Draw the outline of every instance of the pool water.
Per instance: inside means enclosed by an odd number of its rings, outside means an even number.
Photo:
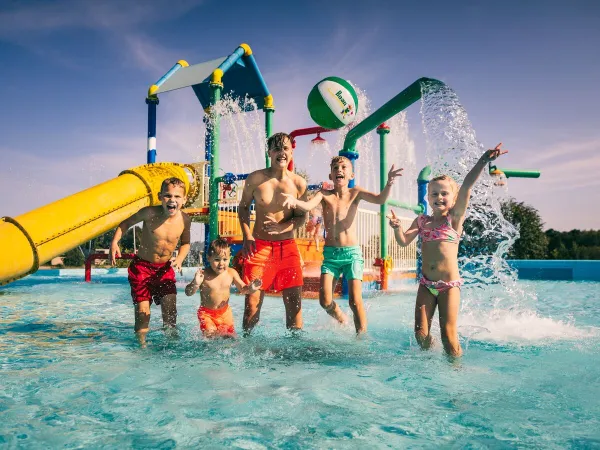
[[[335,325],[313,299],[304,301],[305,333],[295,337],[285,331],[281,298],[266,298],[260,324],[250,338],[207,341],[200,337],[196,315],[198,297],[186,297],[179,284],[179,338],[168,338],[162,333],[159,309],[154,306],[148,349],[140,349],[132,332],[133,316],[126,278],[103,277],[90,284],[67,278],[29,278],[0,289],[0,447],[15,448],[363,448],[600,448],[600,307],[596,297],[598,282],[518,282],[519,288],[530,294],[522,299],[504,298],[509,307],[491,307],[461,313],[459,330],[465,355],[459,362],[447,360],[439,346],[428,353],[418,349],[412,334],[415,290],[368,298],[369,334],[357,340],[352,329]],[[462,296],[511,297],[499,285],[480,291],[465,289]],[[239,332],[244,298],[233,295],[231,302]],[[347,300],[339,302],[348,312]]]

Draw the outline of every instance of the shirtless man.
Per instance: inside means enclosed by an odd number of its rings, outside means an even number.
[[[288,329],[302,329],[301,299],[303,280],[300,253],[294,238],[293,230],[304,225],[306,213],[299,211],[284,210],[282,192],[296,198],[305,198],[307,184],[303,178],[287,170],[288,164],[292,161],[293,151],[290,136],[284,133],[277,133],[269,138],[267,145],[272,167],[252,172],[246,180],[238,212],[244,240],[241,254],[245,259],[243,269],[243,281],[247,284],[256,279],[262,279],[261,290],[246,296],[243,323],[243,329],[247,332],[251,331],[258,322],[264,297],[264,291],[272,286],[275,291],[283,290],[283,300],[286,312],[286,325]],[[250,207],[254,200],[256,217],[254,229],[250,229]]]
[[[175,270],[181,272],[181,266],[190,249],[190,236],[191,220],[181,209],[186,200],[185,183],[174,176],[163,181],[159,195],[162,205],[145,207],[121,223],[116,230],[110,247],[110,259],[113,266],[121,255],[118,244],[123,234],[136,223],[143,222],[142,238],[138,252],[128,268],[128,275],[135,312],[135,331],[142,346],[146,346],[146,335],[149,331],[150,315],[150,305],[152,301],[161,306],[163,323],[166,328],[175,328],[177,315],[176,301]],[[175,261],[169,262],[180,238],[182,243]]]
[[[382,205],[388,198],[394,179],[401,175],[402,169],[394,170],[394,166],[390,169],[386,186],[380,194],[371,193],[360,187],[348,188],[349,181],[355,177],[350,159],[342,156],[336,156],[330,162],[331,171],[329,177],[333,182],[333,190],[321,190],[309,201],[302,201],[286,193],[281,194],[285,197],[284,206],[297,210],[310,211],[321,203],[323,207],[324,224],[326,232],[325,245],[323,250],[324,260],[321,268],[320,291],[320,303],[327,313],[341,323],[345,323],[348,319],[333,299],[334,288],[341,274],[347,279],[349,290],[349,305],[353,313],[356,332],[360,334],[367,331],[367,321],[362,300],[362,283],[364,264],[361,248],[358,244],[355,221],[360,200]]]

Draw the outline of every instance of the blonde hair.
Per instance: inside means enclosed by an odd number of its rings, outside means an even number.
[[[352,165],[350,159],[344,156],[337,155],[332,158],[330,164],[330,168],[332,168],[334,164],[338,163],[347,162],[351,165]]]
[[[459,189],[458,185],[455,180],[451,177],[447,175],[441,175],[433,178],[429,181],[428,188],[428,193],[429,191],[429,186],[432,182],[439,181],[448,181],[451,187],[452,191],[455,196],[457,195]]]

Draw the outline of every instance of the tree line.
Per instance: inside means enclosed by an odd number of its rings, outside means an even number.
[[[512,199],[502,205],[503,216],[519,229],[520,236],[509,252],[508,257],[512,259],[540,259],[563,260],[600,260],[600,230],[583,230],[559,231],[552,229],[543,232],[544,224],[538,211],[534,207]]]

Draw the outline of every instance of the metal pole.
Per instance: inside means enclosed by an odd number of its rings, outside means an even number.
[[[273,117],[275,110],[272,95],[269,94],[264,100],[264,105],[263,109],[265,113],[265,133],[267,141],[272,135],[273,133]],[[268,153],[268,149],[265,149],[265,167],[268,168],[270,167],[270,159]]]
[[[219,140],[220,122],[220,116],[215,110],[214,106],[220,101],[222,87],[222,83],[210,83],[211,91],[211,109],[210,113],[211,117],[210,135],[211,155],[210,166],[211,164],[210,179],[209,212],[209,227],[210,241],[216,239],[219,233],[218,226],[218,218],[219,214],[218,203],[218,183],[215,182],[220,170]]]
[[[156,163],[156,108],[159,103],[158,96],[151,96],[145,99],[148,106],[148,125],[147,148],[147,164]]]

